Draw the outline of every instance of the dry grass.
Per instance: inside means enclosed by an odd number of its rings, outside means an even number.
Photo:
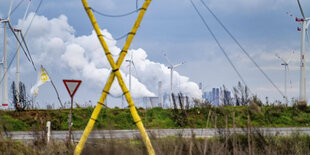
[[[165,155],[171,154],[178,155],[186,155],[206,154],[213,154],[211,155],[223,154],[227,155],[234,154],[278,154],[310,154],[310,136],[306,135],[301,135],[297,133],[290,136],[281,137],[275,136],[264,136],[260,133],[255,131],[250,136],[246,135],[220,134],[216,137],[206,139],[193,137],[189,138],[181,135],[162,138],[156,138],[154,135],[151,139],[156,154]],[[0,154],[10,155],[20,154],[31,155],[35,154],[39,155],[60,154],[73,154],[74,149],[74,145],[67,145],[67,143],[63,141],[52,141],[46,144],[46,139],[38,134],[36,139],[30,142],[22,142],[9,139],[0,138]],[[89,155],[94,154],[125,155],[143,155],[148,153],[140,138],[134,139],[126,139],[122,140],[110,139],[101,139],[94,142],[88,142],[85,147],[82,154]],[[250,137],[250,146],[249,141],[248,137]]]

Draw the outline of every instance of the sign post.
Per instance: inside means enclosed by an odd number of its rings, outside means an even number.
[[[68,140],[71,141],[72,129],[72,119],[73,103],[73,98],[76,92],[82,81],[80,80],[66,80],[64,79],[63,81],[66,88],[71,98],[71,105],[69,117],[69,133]]]

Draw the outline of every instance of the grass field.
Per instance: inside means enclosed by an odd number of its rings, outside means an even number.
[[[263,106],[252,105],[248,106],[235,106],[237,107],[227,106],[215,108],[210,106],[186,109],[164,109],[160,108],[146,109],[139,108],[138,111],[146,128],[152,129],[157,128],[205,128],[210,110],[211,110],[208,127],[214,127],[225,128],[227,123],[228,127],[233,127],[233,119],[236,123],[236,127],[246,127],[247,125],[248,113],[251,120],[251,125],[255,127],[306,127],[310,126],[310,106],[300,108],[296,106],[289,107],[281,105]],[[0,122],[1,126],[0,131],[29,131],[45,129],[46,121],[51,121],[52,126],[52,130],[68,130],[68,119],[69,109],[59,109],[57,110],[31,110],[19,112],[11,111],[0,111]],[[129,109],[109,108],[102,108],[94,129],[136,129],[136,128],[131,115]],[[73,130],[83,130],[86,125],[93,110],[93,108],[75,108],[73,114]],[[235,113],[235,117],[233,117],[233,113]]]

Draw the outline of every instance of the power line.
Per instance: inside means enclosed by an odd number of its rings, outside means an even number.
[[[34,14],[28,27],[25,33],[25,37],[26,36],[32,24],[34,19],[42,4],[43,0],[40,0],[40,1],[36,9]]]
[[[22,3],[23,1],[24,3],[24,0],[20,0],[20,1],[13,9],[10,14],[11,16],[13,14]],[[7,16],[4,18],[7,19],[9,17]]]
[[[117,40],[117,41],[122,39],[126,37],[130,34],[130,33],[131,32],[127,33],[119,37],[115,38],[110,38],[106,36],[103,35],[103,37],[109,40]]]
[[[252,62],[260,71],[265,77],[277,90],[283,97],[284,95],[281,91],[269,77],[260,67],[255,61],[248,53],[239,42],[231,33],[221,21],[205,3],[203,0],[200,0],[205,8],[207,8],[207,9],[218,22],[228,34],[234,41],[239,47],[243,52]]]
[[[122,17],[127,16],[140,11],[141,9],[140,7],[138,10],[138,8],[134,10],[127,13],[116,15],[109,14],[103,13],[94,9],[95,8],[90,7],[90,8],[93,12],[98,14],[102,16],[111,17]]]
[[[203,22],[206,27],[211,34],[214,40],[215,40],[222,52],[225,56],[228,61],[233,68],[234,70],[237,74],[241,80],[244,85],[247,85],[245,81],[241,75],[240,73],[232,62],[230,58],[228,56],[226,52],[220,43],[211,29],[205,20],[202,16],[201,13],[200,13],[195,5],[192,0],[191,1],[191,3],[195,10],[199,16],[200,18]]]

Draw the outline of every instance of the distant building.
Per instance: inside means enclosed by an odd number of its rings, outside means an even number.
[[[221,90],[218,88],[212,88],[212,91],[208,92],[203,92],[203,97],[204,101],[209,102],[212,106],[217,107],[220,105],[224,105],[224,104],[228,105],[231,104],[231,92],[226,90],[225,91]]]
[[[148,109],[156,107],[161,107],[161,105],[159,97],[143,97],[143,103],[145,107],[143,107]]]

